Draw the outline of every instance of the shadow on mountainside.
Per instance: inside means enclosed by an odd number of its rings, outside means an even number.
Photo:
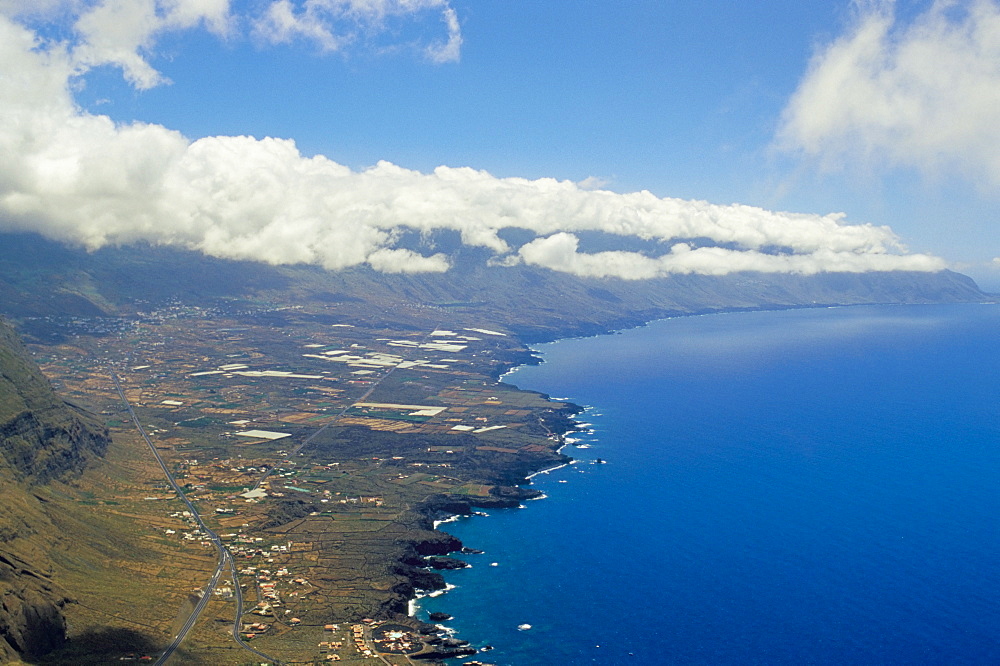
[[[40,666],[102,666],[112,663],[119,663],[122,657],[132,656],[139,664],[141,656],[156,655],[162,646],[151,637],[141,632],[124,628],[104,628],[89,630],[70,638],[66,646],[32,662]]]

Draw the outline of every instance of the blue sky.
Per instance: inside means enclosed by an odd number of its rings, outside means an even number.
[[[451,2],[461,20],[463,41],[460,61],[434,65],[408,51],[382,54],[359,45],[338,53],[323,53],[311,41],[264,47],[250,38],[225,41],[204,33],[187,33],[163,40],[152,62],[175,83],[139,93],[131,92],[114,69],[88,76],[88,89],[79,97],[89,108],[126,121],[137,118],[179,129],[190,137],[243,133],[294,138],[305,154],[321,153],[356,168],[384,159],[425,171],[442,164],[483,168],[498,176],[553,177],[579,180],[591,176],[607,179],[616,190],[650,189],[659,195],[706,199],[723,203],[743,200],[770,186],[759,178],[781,109],[799,81],[816,39],[845,17],[843,2],[772,2],[740,7],[731,2],[582,2],[566,3]],[[444,35],[439,16],[432,12],[406,28],[425,40]]]
[[[477,169],[497,178],[553,178],[624,194],[645,190],[660,198],[704,201],[821,216],[846,213],[840,224],[889,226],[913,254],[932,254],[989,285],[998,283],[1000,175],[992,175],[1000,123],[1000,9],[992,0],[945,2],[776,1],[763,3],[580,0],[544,3],[456,0],[45,0],[40,3],[0,0],[0,11],[41,39],[34,52],[66,49],[77,74],[66,79],[79,116],[112,118],[121,128],[137,121],[180,132],[188,143],[207,137],[293,138],[301,157],[322,155],[360,175],[382,160],[427,175],[440,165]],[[537,227],[538,236],[563,234],[534,255],[541,264],[595,274],[567,236],[612,221]],[[72,220],[45,220],[41,207],[15,224],[52,229],[51,234],[93,245],[145,237],[135,229],[109,222],[110,232],[68,230]],[[408,258],[392,248],[390,224],[380,224],[369,245],[351,254],[363,260],[374,252],[396,252],[374,262]],[[291,252],[283,261],[314,261],[334,268],[354,261]],[[239,257],[239,250],[219,250],[185,228],[176,241]],[[884,238],[865,237],[854,253],[883,252]],[[277,5],[294,24],[267,20]],[[646,234],[665,239],[670,235],[643,223]],[[777,233],[767,243],[787,244],[788,234]],[[139,19],[123,29],[122,11]],[[976,72],[968,82],[948,72]],[[942,118],[964,131],[941,130]],[[582,193],[562,193],[580,205]],[[294,201],[272,208],[284,215]],[[393,225],[408,224],[401,209]],[[449,207],[445,215],[472,215]],[[971,98],[969,113],[955,112]],[[728,208],[710,214],[727,220]],[[812,239],[800,251],[814,253]]]

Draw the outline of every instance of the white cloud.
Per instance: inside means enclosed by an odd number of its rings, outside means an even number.
[[[362,35],[378,35],[388,30],[387,19],[415,21],[425,15],[440,16],[447,30],[446,40],[429,40],[420,49],[429,60],[438,63],[458,61],[462,39],[458,17],[446,0],[268,0],[238,7],[250,13],[236,14],[230,0],[10,0],[0,0],[0,14],[8,17],[69,22],[73,35],[71,51],[79,73],[98,66],[113,65],[121,68],[127,80],[138,89],[148,89],[167,82],[149,61],[157,39],[170,32],[200,27],[220,36],[232,36],[240,25],[249,24],[257,37],[274,44],[302,40],[313,42],[325,51],[339,51]]]
[[[458,62],[460,58],[461,46],[463,42],[459,20],[455,10],[448,7],[444,10],[443,18],[448,30],[448,37],[445,42],[433,44],[426,49],[427,57],[435,63]]]
[[[612,181],[603,177],[593,176],[589,176],[576,183],[581,189],[588,190],[595,190],[602,189],[610,185]]]
[[[314,42],[324,50],[333,51],[340,48],[344,38],[338,38],[324,20],[314,12],[304,9],[297,12],[295,7],[290,0],[276,0],[269,5],[262,16],[254,22],[255,34],[273,44],[289,43],[299,39],[305,39]]]
[[[456,13],[446,0],[271,0],[261,16],[253,19],[254,34],[272,44],[290,43],[299,40],[311,41],[325,51],[338,51],[358,39],[360,35],[380,32],[385,26],[387,20],[400,17],[415,18],[428,13],[439,14],[447,29],[447,40],[433,42],[423,48],[425,56],[434,63],[455,62],[459,60],[462,41],[460,24]]]
[[[658,257],[651,257],[635,252],[610,251],[594,253],[578,253],[579,239],[572,234],[562,232],[530,242],[520,248],[519,255],[524,262],[584,277],[603,278],[612,277],[630,280],[650,279],[676,274],[726,275],[739,272],[791,273],[808,275],[824,272],[857,272],[907,270],[912,271],[937,271],[946,267],[940,259],[924,255],[906,255],[880,254],[822,249],[803,254],[769,254],[754,250],[735,250],[718,247],[704,247],[693,249],[686,243],[676,243],[669,253]]]
[[[74,51],[75,62],[82,68],[111,64],[121,67],[127,79],[138,89],[148,89],[164,82],[163,77],[147,62],[145,54],[153,45],[157,37],[168,31],[190,29],[200,24],[220,35],[228,31],[230,23],[229,0],[103,0],[88,7],[81,12],[74,27],[81,39]]]
[[[895,15],[892,1],[877,0],[860,4],[858,20],[848,33],[819,50],[785,111],[778,137],[779,145],[819,160],[824,167],[839,167],[850,161],[861,160],[869,164],[915,168],[934,178],[946,172],[959,173],[987,188],[1000,187],[1000,5],[994,0],[935,0],[925,12],[907,24]]]
[[[518,253],[526,264],[541,266],[581,276],[602,278],[607,277],[618,277],[626,279],[647,279],[661,276],[660,262],[635,252],[611,251],[589,254],[577,252],[579,241],[577,237],[564,231],[545,238],[538,239],[523,246]]]
[[[368,256],[367,263],[376,270],[387,273],[412,273],[427,272],[442,273],[447,271],[450,267],[450,263],[445,255],[440,253],[427,257],[406,249],[397,249],[383,248],[373,252]]]
[[[450,266],[445,254],[426,256],[396,246],[405,229],[427,234],[440,230],[457,231],[465,244],[492,250],[494,264],[510,265],[519,261],[581,275],[640,279],[675,273],[721,274],[747,270],[790,272],[941,269],[941,261],[922,255],[901,255],[905,250],[888,227],[845,224],[841,214],[813,215],[772,212],[753,207],[659,198],[646,191],[627,194],[588,190],[568,180],[501,178],[469,168],[440,167],[426,174],[385,162],[357,172],[322,156],[304,158],[291,140],[218,136],[192,141],[158,124],[122,124],[77,108],[70,85],[80,66],[73,45],[42,43],[32,31],[0,15],[0,179],[0,230],[30,230],[92,248],[141,240],[196,249],[213,256],[264,261],[276,264],[308,263],[336,269],[366,264],[383,272],[442,272]],[[672,243],[672,252],[658,258],[631,252],[579,253],[576,233],[593,232]],[[539,237],[520,248],[511,248],[499,232],[510,227],[531,231]],[[206,3],[194,3],[170,25],[207,20]],[[160,30],[137,19],[122,34],[149,36]],[[691,248],[682,241],[693,239],[722,247]],[[372,1],[370,12],[402,4]],[[214,16],[221,16],[222,3],[216,3]],[[142,67],[132,62],[138,79]]]
[[[15,17],[27,16],[36,17],[55,14],[62,10],[76,0],[34,0],[30,1],[22,0],[0,0],[0,14]]]

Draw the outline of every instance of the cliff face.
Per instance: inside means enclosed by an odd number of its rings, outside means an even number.
[[[65,643],[66,625],[61,611],[67,597],[50,578],[47,545],[57,534],[32,489],[58,478],[64,478],[80,471],[91,457],[103,452],[110,440],[105,429],[90,416],[60,400],[9,326],[0,321],[0,485],[3,489],[3,502],[0,506],[0,661],[43,654]]]
[[[66,638],[66,623],[61,610],[67,599],[45,575],[33,569],[31,565],[9,554],[0,554],[0,661],[23,657],[29,658],[42,655],[63,645]]]
[[[58,398],[11,328],[0,322],[0,457],[0,465],[9,469],[17,480],[33,483],[42,483],[82,469],[89,456],[102,453],[109,441],[106,429],[89,415]]]

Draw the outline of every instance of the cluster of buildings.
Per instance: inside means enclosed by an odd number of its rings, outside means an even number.
[[[542,399],[500,392],[482,370],[497,363],[487,345],[506,334],[486,329],[434,330],[430,335],[409,330],[363,329],[331,337],[327,329],[221,328],[216,311],[176,307],[145,315],[145,321],[162,326],[138,326],[127,350],[134,367],[126,380],[128,395],[189,495],[241,565],[240,573],[256,587],[255,606],[240,630],[248,639],[269,632],[267,642],[282,640],[288,628],[300,623],[293,613],[306,617],[327,591],[315,567],[327,565],[307,547],[312,535],[325,528],[327,516],[349,527],[368,521],[391,520],[403,491],[374,481],[390,480],[402,487],[420,483],[435,491],[463,487],[461,474],[441,471],[480,451],[517,454],[523,444],[512,433],[529,420]],[[330,461],[299,457],[296,447],[305,436],[328,424],[437,436],[427,448]],[[385,627],[370,620],[353,626],[331,638],[318,643],[328,661],[340,661],[340,655],[412,654],[423,649],[422,637],[402,626]],[[308,498],[299,532],[255,532],[279,497]],[[164,531],[211,545],[189,511],[170,514],[186,523]],[[349,380],[378,381],[391,371],[395,374],[377,393],[362,396]],[[306,629],[288,632],[298,644]],[[292,542],[272,545],[277,539],[295,538]],[[170,319],[185,319],[184,324],[168,325]],[[400,392],[385,390],[400,384]]]
[[[358,624],[352,625],[351,629],[355,645],[359,653],[366,657],[375,656],[365,637],[363,625]],[[370,624],[373,620],[365,620]]]

